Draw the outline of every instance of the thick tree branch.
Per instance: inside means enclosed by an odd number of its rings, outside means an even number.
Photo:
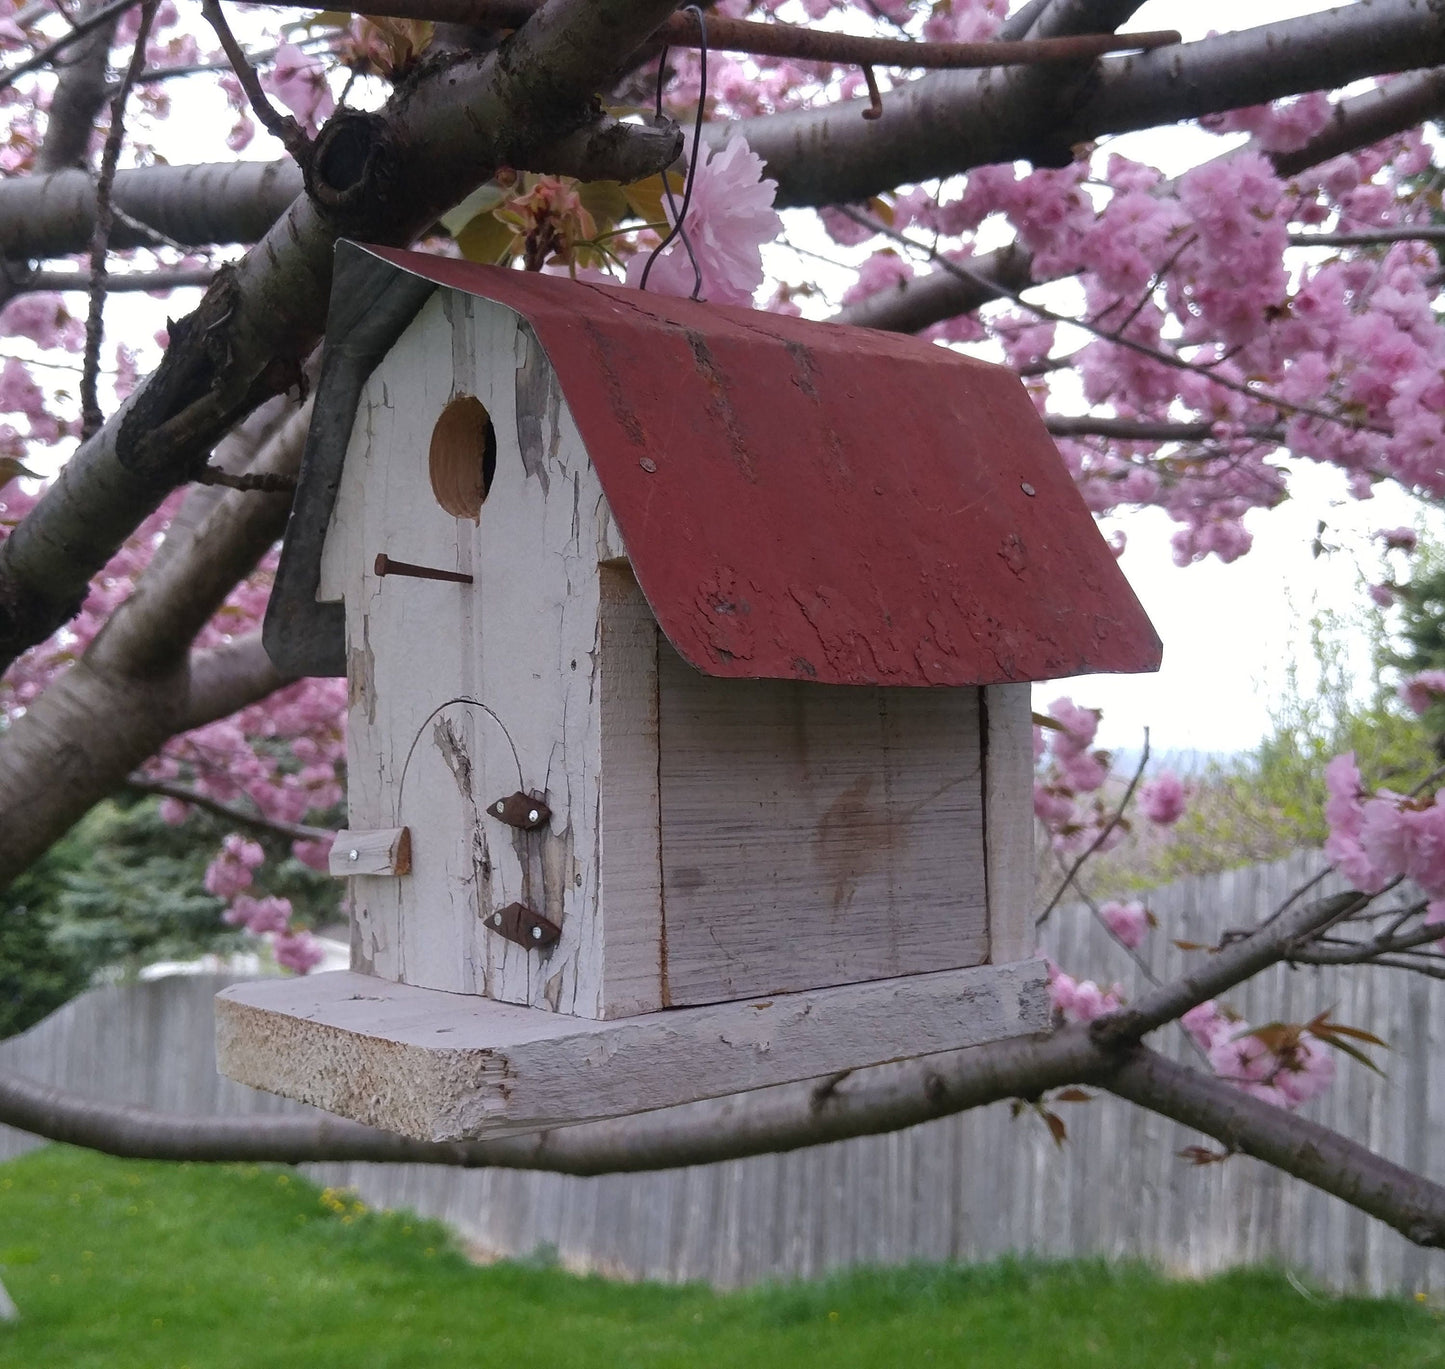
[[[1102,1081],[1102,1087],[1119,1097],[1210,1135],[1230,1150],[1255,1157],[1349,1203],[1397,1230],[1414,1244],[1429,1248],[1445,1247],[1445,1188],[1372,1152],[1368,1148],[1316,1122],[1251,1097],[1219,1079],[1187,1069],[1142,1047]]]
[[[190,246],[248,244],[258,241],[304,190],[300,170],[289,160],[274,162],[235,162],[186,166],[153,166],[117,172],[112,203],[127,218],[155,228],[171,240]],[[78,169],[0,181],[0,245],[14,257],[53,258],[83,250],[90,240],[95,220],[95,187],[91,177]],[[118,222],[110,240],[116,249],[154,245],[154,236],[129,227]]]
[[[1445,13],[1427,0],[1376,0],[1129,57],[1102,59],[1073,83],[1054,76],[1034,88],[1021,84],[1040,72],[935,73],[895,87],[882,120],[864,124],[859,100],[819,109],[764,116],[712,128],[714,142],[742,132],[779,182],[779,205],[859,202],[894,185],[946,176],[980,165],[1023,159],[1042,165],[1066,165],[1075,145],[1105,135],[1133,131],[1314,90],[1332,89],[1365,77],[1438,65],[1445,59]]]
[[[87,158],[90,139],[98,114],[108,95],[106,76],[110,51],[119,14],[113,12],[106,15],[70,49],[64,62],[57,64],[58,77],[48,110],[44,138],[35,159],[35,171],[45,173],[83,164]]]
[[[290,503],[286,496],[227,493],[217,498],[189,499],[129,599],[117,609],[80,661],[9,726],[0,748],[0,820],[7,838],[0,846],[0,886],[12,879],[101,798],[110,793],[175,734],[224,717],[287,684],[266,656],[258,633],[187,657],[195,634],[280,535]],[[294,472],[299,466],[309,406],[278,422],[273,405],[225,443],[226,455],[257,471]],[[261,439],[254,457],[246,461],[246,437]]]
[[[295,679],[278,672],[263,648],[260,632],[255,632],[220,646],[192,653],[189,670],[189,687],[186,712],[174,724],[177,735],[227,717],[241,709],[261,701],[277,690],[296,683]]]

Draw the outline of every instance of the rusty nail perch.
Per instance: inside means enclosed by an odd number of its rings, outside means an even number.
[[[385,553],[379,553],[375,559],[374,570],[377,577],[395,575],[466,584],[473,584],[473,576],[466,573],[422,566],[390,559]]]

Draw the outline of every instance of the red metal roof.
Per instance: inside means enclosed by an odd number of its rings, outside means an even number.
[[[1162,653],[1157,636],[1108,549],[1020,381],[1011,372],[908,337],[611,288],[396,250],[370,248],[384,259],[442,285],[501,303],[528,320],[549,357],[628,548],[634,573],[667,638],[691,665],[712,676],[794,678],[844,684],[953,685],[1048,679],[1086,673],[1156,670]]]

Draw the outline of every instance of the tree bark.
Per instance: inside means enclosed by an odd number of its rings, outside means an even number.
[[[983,165],[1022,159],[1041,165],[1067,165],[1076,143],[1237,108],[1309,91],[1333,89],[1368,76],[1438,65],[1445,60],[1445,9],[1433,0],[1376,0],[1138,55],[1101,59],[1069,80],[1057,71],[942,72],[919,78],[885,95],[882,119],[863,121],[864,99],[818,109],[763,116],[715,127],[709,137],[716,145],[741,132],[779,181],[779,207],[857,202],[902,183],[917,183]]]

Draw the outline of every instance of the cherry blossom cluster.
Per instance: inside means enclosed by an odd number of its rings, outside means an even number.
[[[1049,706],[1050,727],[1034,726],[1035,779],[1033,809],[1056,852],[1074,856],[1092,847],[1100,853],[1116,846],[1132,830],[1128,816],[1116,813],[1116,806],[1103,791],[1112,773],[1112,754],[1093,746],[1101,716],[1098,710],[1083,708],[1064,696]],[[1138,810],[1156,826],[1170,826],[1184,814],[1188,793],[1181,779],[1166,769],[1139,788]]]
[[[1361,893],[1376,894],[1401,878],[1413,882],[1427,897],[1424,925],[1445,924],[1445,788],[1431,795],[1404,796],[1382,789],[1372,793],[1365,789],[1353,752],[1336,757],[1326,767],[1328,837],[1324,853]],[[1431,671],[1439,687],[1445,691],[1445,672]],[[1421,679],[1419,675],[1404,685],[1407,691]]]
[[[1251,1096],[1286,1109],[1295,1108],[1326,1091],[1335,1078],[1335,1061],[1331,1048],[1307,1029],[1282,1029],[1257,1033],[1211,999],[1187,1012],[1180,1022],[1207,1058],[1215,1074]]]

